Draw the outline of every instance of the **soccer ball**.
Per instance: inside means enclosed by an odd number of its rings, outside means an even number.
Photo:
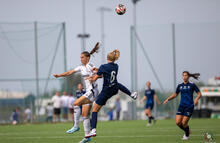
[[[118,15],[123,15],[126,11],[126,7],[122,4],[120,4],[116,6],[115,10]]]
[[[17,121],[15,120],[11,123],[14,125],[18,124],[17,123]]]

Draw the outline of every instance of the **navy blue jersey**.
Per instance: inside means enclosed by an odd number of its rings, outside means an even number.
[[[84,94],[87,92],[83,89],[82,91],[77,90],[76,93],[76,97],[79,98]]]
[[[101,65],[97,73],[97,75],[101,76],[102,74],[104,79],[103,85],[103,88],[109,87],[113,87],[112,86],[117,84],[117,79],[118,69],[118,65],[115,63],[111,62],[111,63]]]
[[[199,88],[193,83],[189,82],[185,84],[183,83],[182,83],[177,86],[176,93],[177,94],[181,93],[180,107],[181,106],[192,106],[194,105],[193,96],[194,90],[196,93],[200,92]]]
[[[154,99],[155,91],[152,89],[147,89],[149,90],[145,90],[145,95],[147,98],[147,104],[151,104],[154,103]]]

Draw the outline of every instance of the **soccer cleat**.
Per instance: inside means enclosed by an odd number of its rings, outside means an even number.
[[[91,138],[84,138],[78,143],[85,143],[91,141]]]
[[[93,137],[97,136],[96,135],[96,129],[92,129],[91,133],[90,131],[90,136]]]
[[[188,137],[184,134],[182,138],[182,140],[189,140],[189,137]]]
[[[138,95],[138,93],[137,92],[133,92],[131,95],[131,99],[132,97],[135,101],[137,99]]]
[[[79,131],[80,130],[79,126],[78,128],[73,127],[67,131],[65,132],[69,134]]]

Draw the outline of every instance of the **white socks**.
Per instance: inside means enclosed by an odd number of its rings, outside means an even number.
[[[83,124],[84,128],[85,136],[89,136],[90,132],[90,118],[88,117],[83,117]]]
[[[74,128],[78,128],[79,127],[79,123],[81,112],[81,110],[79,106],[74,106]]]

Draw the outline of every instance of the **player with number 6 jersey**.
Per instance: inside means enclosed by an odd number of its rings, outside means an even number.
[[[113,52],[109,53],[107,57],[107,62],[109,63],[101,65],[96,75],[88,77],[91,82],[95,82],[98,78],[104,78],[103,83],[102,91],[101,92],[98,96],[94,104],[92,111],[92,121],[91,119],[92,127],[92,131],[90,132],[90,136],[96,136],[96,135],[97,115],[100,109],[106,104],[107,100],[118,93],[118,90],[120,90],[125,93],[129,95],[131,98],[136,99],[137,97],[137,92],[135,92],[131,93],[128,89],[117,81],[118,69],[118,64],[115,63],[116,60],[118,60],[120,53],[118,50],[114,50]]]

